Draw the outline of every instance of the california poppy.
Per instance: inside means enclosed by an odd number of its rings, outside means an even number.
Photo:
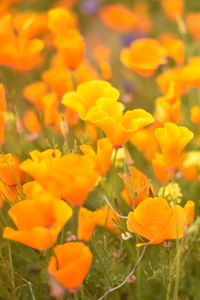
[[[58,280],[65,287],[72,291],[79,289],[81,284],[89,271],[92,261],[93,256],[90,250],[87,246],[80,242],[71,242],[59,245],[54,248],[55,256],[51,257],[48,267],[48,272]]]
[[[122,50],[120,58],[122,63],[127,67],[142,76],[147,77],[151,76],[159,67],[161,65],[166,63],[166,52],[164,48],[160,45],[158,41],[150,38],[142,38],[144,39],[139,39],[131,43],[130,47]]]
[[[43,250],[48,248],[52,246],[56,241],[59,233],[72,214],[72,210],[67,203],[61,200],[49,198],[50,197],[37,197],[37,199],[28,199],[21,201],[16,204],[10,209],[8,213],[13,220],[18,229],[14,229],[10,227],[6,227],[4,230],[3,235],[4,238],[20,242],[38,250]]]
[[[145,243],[142,239],[142,243],[137,244],[137,246],[147,245],[152,244],[158,244],[168,239],[174,239],[181,238],[184,233],[184,209],[178,205],[170,207],[165,199],[161,198],[148,198],[140,203],[135,209],[134,211],[128,214],[127,227],[130,232],[136,233],[140,237],[145,237],[150,241]]]

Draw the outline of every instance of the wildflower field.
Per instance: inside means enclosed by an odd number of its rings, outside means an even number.
[[[0,0],[0,300],[200,300],[200,48],[200,0]]]

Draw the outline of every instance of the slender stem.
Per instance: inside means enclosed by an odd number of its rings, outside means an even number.
[[[7,241],[8,252],[9,262],[10,271],[11,281],[12,285],[15,291],[15,287],[14,274],[14,270],[12,258],[11,248],[10,241]]]
[[[95,254],[97,257],[101,265],[104,272],[106,278],[108,282],[109,287],[113,286],[112,285],[112,282],[111,281],[108,273],[105,266],[104,265],[103,261],[98,251],[94,242],[92,241],[94,240],[91,240],[92,244]]]
[[[122,283],[114,287],[109,289],[104,295],[97,299],[100,300],[101,300],[105,298],[108,294],[113,292],[114,291],[115,291],[123,286],[127,281],[134,273],[141,261],[144,255],[146,248],[146,246],[144,246],[144,247],[139,258],[136,263],[133,269],[129,274],[129,275],[125,277],[125,279],[121,282]]]
[[[137,268],[136,277],[137,281],[136,279],[137,287],[137,300],[140,300],[141,298],[141,265],[139,264]],[[136,247],[137,261],[139,260],[140,254],[140,248],[138,247]],[[138,244],[139,240],[137,236],[136,237],[137,242]]]

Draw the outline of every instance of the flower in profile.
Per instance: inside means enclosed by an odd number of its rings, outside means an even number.
[[[0,178],[4,184],[11,186],[14,186],[23,181],[22,171],[20,169],[20,163],[18,159],[15,155],[8,153],[9,154],[0,155]]]
[[[166,163],[168,167],[177,167],[179,160],[180,153],[191,140],[193,138],[193,134],[188,128],[179,126],[171,122],[167,122],[164,124],[164,128],[157,128],[155,131],[155,135],[158,141],[161,151],[164,156]]]
[[[91,109],[87,116],[87,120],[103,130],[109,140],[112,144],[114,148],[118,148],[127,142],[136,131],[154,122],[154,119],[151,114],[142,109],[137,109],[126,111],[123,115],[123,105],[120,103],[113,100],[107,101],[107,99],[100,99],[97,104],[97,105],[92,108]]]
[[[42,78],[43,80],[46,84],[52,91],[54,93],[60,98],[61,97],[67,92],[72,90],[74,88],[73,87],[69,71],[63,66],[58,66],[56,65],[54,66],[42,73]]]
[[[152,185],[148,182],[148,179],[146,175],[145,175],[135,167],[134,166],[130,166],[130,174],[124,174],[123,177],[125,185],[125,187],[123,191],[122,192],[122,197],[126,200],[129,205],[133,207],[137,206],[140,202],[144,200],[154,193],[154,189]]]
[[[164,48],[162,47],[158,41],[150,38],[141,38],[131,43],[130,47],[122,50],[120,58],[123,65],[134,71],[140,75],[146,77],[148,77],[154,74],[155,72],[159,67],[161,65],[166,63],[166,58],[167,54]]]
[[[41,132],[42,128],[40,121],[38,119],[36,112],[34,110],[30,109],[30,110],[25,111],[23,117],[23,122],[26,129],[31,133],[36,134],[36,136],[37,138],[40,132]]]
[[[59,233],[72,214],[72,210],[67,203],[62,200],[49,197],[45,194],[39,194],[36,199],[28,199],[21,201],[16,204],[10,209],[8,213],[18,229],[14,229],[10,227],[5,227],[3,234],[4,238],[12,240],[17,241],[35,249],[39,250],[43,250],[51,247],[56,241]]]
[[[103,139],[98,139],[97,144],[97,153],[95,153],[95,152],[90,145],[82,145],[80,146],[80,150],[86,155],[92,159],[96,164],[96,170],[101,176],[105,176],[108,171],[110,167],[111,158],[113,150],[112,144],[111,144],[107,138],[101,138]]]
[[[46,84],[42,81],[37,81],[28,85],[24,88],[23,93],[24,97],[38,109],[42,109],[43,107],[42,98],[46,95],[48,94],[48,90]]]
[[[168,121],[171,122],[180,123],[183,117],[182,115],[181,108],[181,102],[179,94],[176,90],[175,85],[176,84],[172,81],[169,86],[168,90],[166,94],[160,97],[156,98],[155,103],[155,119],[159,122],[163,123]]]
[[[184,207],[184,223],[187,227],[191,225],[193,223],[195,215],[195,205],[194,201],[188,200],[190,201],[187,201]]]
[[[48,267],[49,274],[56,278],[62,285],[71,291],[75,291],[80,288],[81,285],[88,273],[91,265],[93,256],[90,250],[87,246],[80,242],[70,242],[60,245],[59,245],[54,248],[55,256],[51,257]]]
[[[163,154],[159,153],[156,153],[154,159],[152,160],[152,164],[154,171],[154,173],[156,177],[161,183],[165,183],[171,180],[173,177],[175,173],[175,168],[171,167],[169,167]]]
[[[184,1],[182,0],[162,0],[161,2],[164,10],[166,14],[170,19],[175,20],[179,20],[182,15],[183,15],[184,9]]]
[[[99,179],[99,175],[95,169],[95,162],[90,159],[87,155],[81,155],[73,153],[69,153],[65,155],[61,156],[59,150],[50,149],[43,152],[33,151],[30,153],[32,158],[25,161],[21,164],[21,168],[25,173],[29,174],[32,178],[36,180],[46,189],[56,197],[60,197],[66,200],[70,203],[76,206],[80,206],[85,200],[88,195],[95,187]]]
[[[165,33],[159,37],[159,40],[162,46],[166,49],[167,55],[168,56],[170,57],[174,60],[176,64],[183,64],[185,57],[184,44],[182,40],[176,38],[173,34]]]
[[[102,207],[94,211],[88,210],[87,208],[81,207],[79,212],[78,221],[78,239],[84,241],[89,241],[91,238],[94,230],[97,225],[102,226],[111,230],[115,232],[118,232],[117,228],[113,220],[119,220],[119,219],[110,208],[107,204]]]
[[[130,141],[140,152],[142,152],[146,159],[151,161],[155,156],[159,149],[158,147],[158,143],[155,136],[154,132],[155,130],[155,126],[153,125],[139,130],[134,133],[131,138]],[[146,143],[148,139],[149,141],[150,139],[151,143],[149,143],[148,147],[146,147]]]
[[[69,92],[65,94],[62,100],[62,103],[66,106],[72,109],[77,112],[81,119],[84,120],[88,119],[88,115],[90,111],[97,103],[99,101],[102,99],[106,99],[108,101],[115,101],[119,98],[119,94],[118,90],[114,88],[111,84],[105,81],[99,80],[92,80],[87,82],[86,82],[79,85],[76,92]]]
[[[99,14],[102,21],[108,26],[113,29],[117,31],[123,32],[127,32],[133,30],[136,25],[137,19],[137,15],[125,6],[121,4],[115,4],[113,5],[109,5],[105,6],[100,10]]]
[[[133,232],[139,236],[139,238],[144,237],[150,241],[145,243],[141,238],[142,243],[137,244],[137,246],[162,243],[164,241],[170,239],[177,239],[183,237],[184,231],[184,209],[178,205],[171,207],[164,198],[148,198],[140,203],[135,209],[134,211],[128,214],[127,227],[130,232]]]

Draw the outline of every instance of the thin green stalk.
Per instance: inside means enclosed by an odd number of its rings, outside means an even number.
[[[94,252],[99,261],[104,272],[104,274],[108,282],[109,289],[113,288],[112,287],[112,283],[111,281],[108,273],[105,266],[100,254],[99,253],[94,242],[93,241],[92,239],[92,244]],[[119,299],[118,294],[119,293],[115,292],[115,300],[118,300]]]
[[[8,252],[9,262],[10,271],[11,281],[14,291],[15,291],[15,285],[14,274],[14,270],[12,258],[11,248],[10,241],[7,241]]]
[[[137,290],[136,295],[137,293],[137,300],[140,300],[141,298],[141,264],[139,264],[137,268],[136,275]],[[138,261],[141,254],[139,253],[141,252],[139,247],[136,247],[136,261]],[[139,240],[138,237],[136,237],[136,241],[138,244]]]

